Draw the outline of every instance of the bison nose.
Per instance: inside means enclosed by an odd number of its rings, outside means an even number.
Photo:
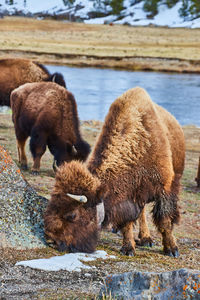
[[[59,252],[63,252],[68,251],[68,247],[65,242],[61,241],[63,242],[60,242],[58,246],[58,250]]]

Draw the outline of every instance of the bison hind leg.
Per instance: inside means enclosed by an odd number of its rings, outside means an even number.
[[[30,150],[32,154],[34,163],[33,161],[32,172],[35,176],[36,175],[39,173],[40,167],[40,163],[42,155],[45,153],[46,149],[47,138],[45,133],[36,129],[35,129],[31,131],[30,146]]]
[[[27,170],[28,169],[27,160],[26,154],[25,151],[25,146],[27,138],[28,137],[21,139],[17,139],[17,144],[18,154],[19,162],[21,166],[21,167],[23,170]]]
[[[135,240],[137,245],[140,246],[152,247],[153,245],[153,241],[150,235],[150,233],[147,222],[146,217],[146,211],[145,207],[144,207],[140,215],[138,220],[139,222],[139,234],[138,236],[139,240]]]

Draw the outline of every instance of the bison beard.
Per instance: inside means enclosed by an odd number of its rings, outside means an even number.
[[[60,220],[59,214],[65,209],[65,213],[75,213],[81,216],[70,224],[63,241],[68,245],[72,245],[80,251],[86,251],[91,238],[88,219],[97,224],[95,207],[102,199],[105,210],[105,216],[102,226],[112,224],[116,230],[120,230],[123,236],[123,241],[121,252],[126,255],[135,255],[135,243],[133,229],[135,221],[139,218],[141,244],[147,242],[152,243],[145,217],[145,205],[150,202],[154,203],[152,212],[154,223],[162,236],[163,249],[165,254],[176,257],[179,255],[177,245],[173,233],[173,225],[179,221],[180,216],[178,204],[178,197],[180,182],[184,167],[185,149],[183,130],[173,116],[161,107],[151,101],[147,93],[142,88],[136,88],[128,91],[118,98],[111,106],[100,135],[97,140],[93,150],[85,164],[73,161],[65,164],[59,168],[53,193],[47,209],[45,219],[54,215]],[[66,192],[77,195],[83,195],[87,197],[87,203],[72,210],[73,200],[65,197]],[[54,234],[53,241],[59,240],[59,234]],[[53,226],[50,232],[46,232],[49,237],[54,230]],[[84,238],[79,237],[79,228]],[[52,205],[58,205],[55,210]],[[57,202],[56,194],[59,198],[59,202]],[[49,228],[53,223],[49,222]],[[94,235],[98,232],[94,230]]]

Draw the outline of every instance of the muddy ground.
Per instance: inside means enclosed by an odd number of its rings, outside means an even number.
[[[28,259],[48,257],[61,254],[49,247],[44,250],[20,251],[10,249],[4,250],[0,249],[0,274],[2,282],[0,289],[0,299],[90,299],[95,299],[101,286],[104,282],[105,277],[109,274],[130,271],[136,269],[140,271],[160,271],[174,270],[180,268],[200,269],[200,189],[196,189],[196,182],[194,181],[197,171],[198,158],[200,153],[200,128],[191,125],[183,127],[186,140],[186,159],[184,175],[182,179],[182,191],[180,195],[181,215],[181,224],[175,227],[174,233],[177,240],[180,252],[180,257],[176,259],[169,257],[163,255],[160,236],[152,223],[150,214],[151,206],[147,207],[149,212],[148,217],[151,233],[154,240],[154,245],[152,248],[142,247],[137,247],[137,252],[135,257],[127,257],[120,255],[119,251],[122,241],[121,236],[106,231],[102,232],[97,249],[102,249],[116,256],[115,260],[99,261],[88,263],[96,267],[94,270],[81,271],[81,273],[64,271],[54,272],[46,272],[18,266],[14,266],[17,261]],[[33,176],[30,170],[23,171],[23,175],[32,186],[36,189],[38,193],[48,198],[54,183],[54,173],[52,169],[52,157],[48,150],[42,158],[41,171],[40,176]],[[6,115],[0,114],[0,144],[4,146],[10,153],[15,162],[18,163],[14,130],[10,115]],[[84,138],[93,146],[96,138],[103,123],[96,121],[88,121],[86,122],[81,122],[81,128]],[[32,159],[27,145],[27,151],[29,162],[29,167],[31,167]],[[137,225],[135,231],[137,236]]]

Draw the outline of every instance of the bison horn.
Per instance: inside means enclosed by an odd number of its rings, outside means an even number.
[[[53,169],[55,173],[57,172],[58,168],[57,164],[56,163],[55,159],[54,158],[53,165]]]
[[[56,73],[52,78],[52,82],[56,82]]]
[[[67,196],[68,196],[73,199],[77,201],[82,203],[86,203],[87,201],[87,197],[83,195],[75,195],[68,193],[67,192]]]
[[[78,155],[76,154],[78,153],[75,146],[73,144],[72,149],[72,151],[74,155]]]

